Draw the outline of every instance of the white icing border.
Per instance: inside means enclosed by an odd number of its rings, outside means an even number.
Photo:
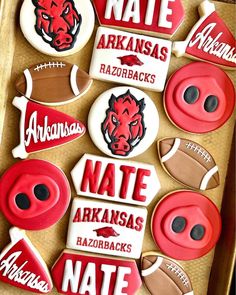
[[[160,266],[162,263],[164,259],[163,257],[158,256],[157,259],[153,265],[149,268],[141,271],[141,275],[144,277],[149,275],[156,271]]]
[[[26,89],[25,96],[29,98],[30,98],[32,94],[33,84],[32,77],[30,71],[27,69],[23,72],[26,80]]]
[[[78,69],[79,71],[79,67],[77,65],[73,65],[72,70],[71,68],[70,78],[70,82],[71,88],[73,92],[76,97],[80,95],[80,91],[77,84],[77,78],[76,80]]]
[[[178,149],[180,145],[181,141],[179,138],[176,138],[174,142],[174,144],[168,153],[161,158],[161,162],[163,162],[163,163],[167,161],[174,156]]]
[[[25,118],[27,107],[27,105],[29,101],[23,96],[19,97],[15,97],[13,100],[12,104],[21,111],[21,115],[20,122],[19,127],[20,125],[20,144],[12,150],[12,154],[14,158],[19,158],[24,159],[28,157],[28,153],[26,152],[25,145]]]
[[[207,172],[204,176],[201,182],[200,189],[201,190],[206,190],[208,183],[212,176],[217,172],[218,172],[218,166],[215,166]]]
[[[180,57],[184,55],[186,51],[186,49],[190,41],[197,30],[200,26],[215,10],[215,5],[207,0],[204,0],[200,5],[198,9],[200,17],[200,18],[197,23],[193,26],[188,35],[185,41],[179,41],[173,42],[172,52],[178,57]]]
[[[184,295],[194,295],[194,293],[195,292],[191,291],[187,293],[184,293]]]

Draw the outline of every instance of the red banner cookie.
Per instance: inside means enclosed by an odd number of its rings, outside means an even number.
[[[176,259],[183,260],[191,260],[201,257],[209,252],[216,244],[219,238],[221,230],[221,216],[216,206],[210,199],[199,193],[191,191],[177,191],[169,194],[162,199],[156,206],[153,212],[151,223],[152,235],[157,245],[164,254]]]
[[[72,177],[77,194],[83,196],[130,204],[145,206],[149,205],[160,189],[160,183],[154,166],[148,164],[129,161],[116,160],[108,158],[85,154],[76,165],[71,172]]]
[[[69,183],[63,171],[58,168],[49,162],[41,160],[26,160],[17,163],[10,167],[3,175],[0,180],[0,207],[2,212],[10,223],[18,227],[30,230],[37,230],[44,229],[56,223],[65,213],[68,207],[70,201],[71,195]]]
[[[1,253],[0,258],[0,281],[7,283],[19,288],[32,292],[45,294],[50,292],[53,286],[49,271],[45,263],[40,255],[30,241],[26,236],[24,232],[15,227],[9,230],[11,240],[10,244],[5,247]]]
[[[173,51],[177,57],[185,55],[189,57],[194,59],[198,59],[210,62],[218,65],[224,68],[231,70],[236,70],[236,49],[235,47],[236,41],[234,37],[226,25],[221,19],[218,15],[215,10],[215,5],[209,1],[205,0],[200,4],[199,9],[200,19],[195,25],[190,32],[186,40],[173,43]]]
[[[73,65],[65,62],[49,62],[32,66],[24,71],[24,74],[20,76],[16,83],[16,89],[23,95],[27,98],[42,104],[49,105],[59,105],[71,102],[77,99],[81,96],[87,92],[92,83],[92,80],[87,73],[81,70],[77,65]]]
[[[184,10],[180,0],[127,0],[123,1],[113,0],[93,0],[93,1],[98,18],[101,25],[125,28],[138,31],[141,31],[146,34],[153,32],[169,37],[174,34],[184,19]]]
[[[27,158],[28,154],[43,150],[52,148],[67,143],[80,137],[86,132],[85,126],[79,121],[63,113],[27,100],[24,96],[20,97],[15,97],[12,104],[21,111],[20,130],[20,145],[13,149],[12,152],[14,158],[19,158],[23,159]]]
[[[79,252],[64,250],[52,268],[52,274],[55,285],[59,293],[70,295],[78,294],[79,295],[89,294],[94,295],[94,294],[109,295],[118,295],[125,294],[134,295],[141,286],[142,283],[137,266],[135,261],[131,260],[112,259],[105,256],[92,256],[79,253]]]
[[[214,188],[219,185],[219,176],[218,169],[213,158],[208,151],[204,149],[201,145],[192,141],[186,139],[174,138],[167,138],[159,141],[158,146],[158,151],[160,160],[162,165],[170,176],[181,183],[190,187],[194,189],[206,190]]]
[[[229,119],[233,112],[235,104],[235,90],[232,82],[225,72],[216,66],[202,62],[196,62],[185,65],[174,73],[170,78],[167,83],[164,95],[164,102],[165,110],[170,120],[178,127],[190,133],[204,133],[215,130],[220,127]]]
[[[188,276],[181,266],[174,261],[168,258],[163,256],[156,252],[147,252],[142,255],[142,267],[141,274],[144,282],[150,294],[155,295],[178,295],[176,294],[194,295],[194,294],[191,282]]]
[[[107,203],[78,198],[74,198],[71,210],[67,239],[67,248],[84,251],[133,258],[139,258],[141,253],[147,215],[147,210],[144,208],[121,205],[105,202]]]

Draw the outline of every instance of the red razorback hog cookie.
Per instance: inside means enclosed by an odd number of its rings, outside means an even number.
[[[70,295],[78,294],[79,295],[119,295],[124,294],[131,295],[135,295],[137,291],[141,286],[142,283],[136,263],[134,260],[126,260],[115,258],[110,258],[103,256],[96,256],[86,255],[83,253],[72,251],[64,250],[53,266],[51,272],[57,289],[59,293]]]
[[[201,18],[199,20],[192,29],[189,34],[185,41],[178,41],[173,43],[173,51],[177,57],[185,55],[189,57],[194,59],[198,59],[210,62],[227,69],[232,70],[236,70],[236,50],[235,46],[236,42],[235,38],[229,30],[225,23],[221,19],[218,15],[215,10],[215,5],[209,1],[205,0],[200,4],[199,9],[199,13]]]
[[[163,256],[156,252],[147,252],[142,255],[142,260],[141,273],[144,283],[151,295],[156,295],[194,295],[190,279],[182,267],[172,260]]]
[[[209,252],[215,245],[219,238],[221,230],[221,219],[219,211],[213,202],[202,194],[191,191],[174,191],[163,198],[156,206],[152,214],[151,227],[153,239],[164,254],[176,259],[183,260],[191,260],[201,257]]]
[[[164,94],[164,102],[165,110],[170,120],[178,127],[190,133],[206,133],[215,130],[223,125],[230,117],[234,109],[235,103],[235,90],[232,82],[225,72],[216,66],[202,62],[194,62],[184,66],[175,72],[170,78],[167,83]]]
[[[219,185],[219,176],[218,169],[212,156],[200,145],[192,141],[186,139],[174,138],[168,138],[161,140],[158,144],[158,148],[159,156],[161,163],[167,172],[175,179],[181,183],[195,189],[205,190],[214,188]]]
[[[75,100],[87,92],[89,88],[92,83],[92,80],[87,73],[79,69],[78,65],[73,65],[69,63],[63,62],[48,62],[31,66],[29,69],[24,70],[24,74],[20,76],[16,82],[16,89],[23,95],[29,99],[33,100],[39,103],[47,105],[59,105],[71,102]]]
[[[17,163],[10,167],[3,175],[0,180],[0,209],[9,222],[14,225],[21,228],[31,230],[37,230],[44,229],[56,223],[65,213],[68,207],[71,195],[69,183],[64,173],[54,165],[49,162],[41,160],[26,160]]]
[[[15,227],[14,227],[9,230],[11,240],[10,244],[6,246],[3,250],[0,255],[0,281],[4,282],[19,288],[32,292],[45,294],[51,291],[53,286],[49,271],[47,266],[38,252],[27,237],[24,232]]]
[[[152,32],[167,36],[169,37],[174,34],[184,19],[184,10],[180,0],[127,0],[123,1],[105,0],[93,0],[93,1],[98,18],[101,25],[124,28],[143,32],[146,34]]]

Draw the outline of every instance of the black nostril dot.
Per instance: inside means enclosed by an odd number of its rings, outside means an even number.
[[[60,40],[58,40],[57,39],[56,44],[60,45]]]
[[[205,233],[205,228],[201,225],[197,224],[199,225],[195,225],[192,229],[190,235],[192,239],[197,241],[202,239],[204,237]]]
[[[118,144],[113,145],[116,147],[114,148],[118,148]]]
[[[20,194],[17,194],[15,199],[16,203],[16,204],[20,209],[25,210],[29,209],[30,207],[30,203],[29,199],[27,195],[23,193],[18,193]]]
[[[35,186],[34,189],[34,193],[37,199],[41,201],[44,201],[48,199],[50,194],[48,188],[43,184],[39,184]]]
[[[175,233],[179,233],[183,232],[186,226],[186,219],[183,217],[179,216],[175,218],[172,223],[172,229]]]
[[[213,95],[211,95],[207,97],[205,102],[204,105],[204,109],[208,112],[213,112],[217,109],[219,102],[218,97]]]
[[[66,38],[66,41],[69,42],[70,40],[70,38]]]
[[[128,145],[125,145],[124,148],[126,150],[128,150]]]
[[[189,103],[187,104],[192,104],[196,102],[199,97],[199,90],[198,88],[194,86],[191,86],[187,88],[184,93],[184,98],[185,102]]]

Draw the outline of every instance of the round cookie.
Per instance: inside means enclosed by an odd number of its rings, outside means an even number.
[[[175,72],[170,78],[167,83],[164,94],[164,105],[166,113],[173,124],[187,132],[194,133],[206,133],[215,130],[223,125],[230,117],[234,109],[235,101],[235,90],[232,82],[225,72],[214,65],[203,62],[195,62],[184,66]]]
[[[168,258],[163,256],[156,252],[147,252],[142,255],[141,268],[141,274],[146,287],[151,295],[177,295],[181,294],[194,295],[193,290],[190,279],[186,273],[181,266],[174,261]]]
[[[20,228],[30,230],[39,230],[47,228],[56,223],[65,213],[70,202],[71,194],[69,183],[63,171],[58,168],[49,162],[41,160],[26,160],[17,163],[10,167],[3,175],[0,180],[0,209],[10,223]]]
[[[185,185],[194,189],[206,190],[215,188],[220,184],[218,168],[216,164],[214,159],[210,153],[199,144],[190,140],[181,138],[166,138],[158,142],[158,152],[161,164],[169,175],[179,182]]]
[[[103,152],[109,156],[117,158],[130,158],[138,155],[144,152],[153,142],[156,139],[159,127],[159,116],[156,108],[150,97],[140,90],[132,87],[118,87],[108,90],[99,96],[91,108],[88,119],[88,129],[91,137],[95,145]]]
[[[53,56],[63,56],[70,55],[82,49],[91,37],[94,28],[95,18],[94,11],[91,2],[88,0],[79,1],[71,0],[24,0],[20,13],[20,23],[21,29],[25,37],[31,45],[41,52]]]
[[[175,191],[164,197],[156,206],[152,214],[151,227],[153,239],[164,254],[176,259],[183,260],[191,260],[201,257],[209,252],[216,244],[219,238],[221,230],[221,216],[216,206],[210,199],[199,193],[191,191]]]

